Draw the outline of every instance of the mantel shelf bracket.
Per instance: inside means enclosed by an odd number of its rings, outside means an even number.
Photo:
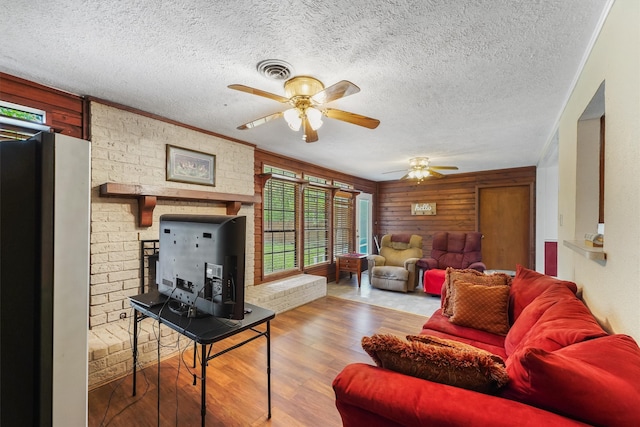
[[[147,185],[115,183],[105,183],[100,186],[100,196],[107,197],[113,197],[138,198],[138,225],[141,227],[150,227],[153,223],[153,212],[159,199],[193,201],[219,203],[224,203],[226,206],[227,215],[237,215],[242,205],[247,204],[259,203],[261,200],[259,195],[248,195],[184,189]]]

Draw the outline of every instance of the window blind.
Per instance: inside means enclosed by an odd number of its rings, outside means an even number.
[[[299,185],[295,183],[272,178],[266,184],[264,189],[263,222],[263,266],[265,275],[288,270],[300,268],[299,261],[297,254],[298,242],[297,230],[298,226],[298,203]]]
[[[329,253],[329,241],[330,223],[329,219],[330,195],[329,191],[321,188],[307,187],[304,191],[304,265],[307,266],[323,263],[328,261]]]
[[[354,215],[353,197],[337,195],[334,199],[333,203],[334,207],[333,212],[334,226],[334,256],[345,254],[353,251],[354,229],[354,223],[353,219]]]

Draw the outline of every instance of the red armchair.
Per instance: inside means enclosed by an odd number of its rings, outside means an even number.
[[[432,249],[430,257],[421,258],[415,265],[424,272],[423,285],[424,292],[435,295],[440,295],[446,268],[450,267],[458,269],[473,269],[482,272],[487,268],[482,262],[481,247],[482,234],[479,232],[436,232],[433,237]]]

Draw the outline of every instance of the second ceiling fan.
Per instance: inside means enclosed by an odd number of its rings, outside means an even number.
[[[232,89],[268,98],[292,106],[289,109],[268,115],[244,124],[237,128],[241,130],[253,128],[274,119],[284,117],[291,129],[297,132],[302,125],[303,131],[303,140],[307,142],[314,142],[318,140],[317,130],[322,124],[323,116],[362,126],[373,130],[380,124],[379,120],[349,112],[331,108],[325,108],[324,104],[356,93],[360,91],[359,87],[349,81],[343,80],[331,86],[325,88],[322,82],[312,77],[306,76],[296,76],[283,83],[286,97],[239,84],[234,84],[227,86]]]
[[[445,176],[435,170],[458,170],[458,167],[454,166],[441,166],[431,165],[428,157],[414,157],[409,160],[409,168],[405,171],[407,172],[401,179],[405,179],[418,180],[418,182],[430,177],[437,178],[441,178]],[[406,170],[398,170],[396,171],[384,172],[387,173],[396,173]]]

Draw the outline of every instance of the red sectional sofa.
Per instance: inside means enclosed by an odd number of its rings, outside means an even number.
[[[609,335],[601,327],[581,300],[576,297],[577,285],[519,267],[509,289],[508,313],[510,326],[505,336],[452,323],[439,308],[425,323],[420,334],[458,341],[490,352],[503,358],[509,378],[507,385],[494,394],[486,394],[407,375],[388,369],[361,363],[350,364],[341,371],[333,382],[337,406],[345,426],[563,426],[595,425],[600,426],[640,426],[640,349],[632,338],[621,334]],[[447,290],[443,285],[443,301]]]

